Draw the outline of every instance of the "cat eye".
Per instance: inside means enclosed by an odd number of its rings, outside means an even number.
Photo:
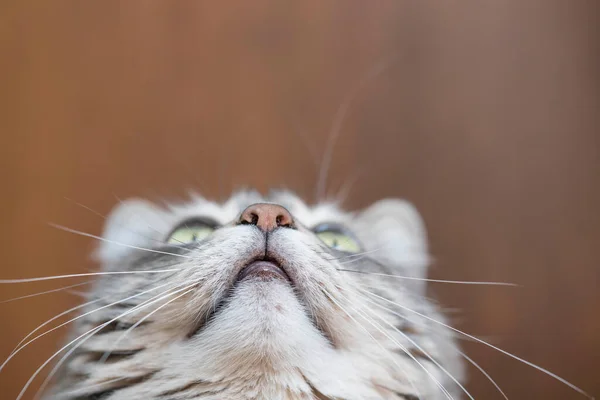
[[[339,227],[324,224],[317,227],[314,231],[317,237],[330,248],[343,252],[354,253],[361,251],[361,247],[358,241],[348,233],[344,232],[344,230]]]
[[[167,244],[180,245],[200,241],[206,239],[214,230],[214,226],[201,221],[192,221],[183,223],[170,234],[167,240]]]

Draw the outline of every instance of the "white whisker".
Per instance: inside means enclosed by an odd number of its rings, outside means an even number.
[[[178,257],[187,258],[192,258],[189,256],[187,256],[170,252],[157,250],[136,246],[114,241],[95,235],[73,229],[60,225],[52,223],[49,223],[49,225],[55,228],[71,233],[99,240],[104,242],[113,244],[134,249],[139,250],[145,251],[153,253],[169,255]]]
[[[128,329],[116,340],[111,349],[104,353],[102,357],[97,363],[103,364],[117,347],[119,343],[127,337],[129,333],[133,331],[137,327],[154,314],[164,307],[188,293],[194,289],[191,289],[187,291],[164,304],[158,307],[154,310],[146,315],[134,324]],[[198,284],[197,280],[194,284]],[[171,294],[178,293],[174,292]]]
[[[84,209],[107,221],[108,217],[97,211],[81,203],[71,199],[67,197],[63,197],[67,200]],[[163,241],[147,236],[128,228],[122,224],[117,224],[122,228],[127,231],[149,240],[160,243],[164,243]],[[166,234],[160,231],[147,223],[148,228],[152,230],[162,236],[166,236]],[[181,241],[174,239],[181,244],[186,244]]]
[[[86,281],[88,282],[79,283],[59,288],[49,290],[37,293],[26,295],[21,296],[14,298],[9,299],[0,301],[0,305],[1,304],[7,303],[23,299],[34,297],[42,295],[61,291],[76,287],[82,286],[85,285],[92,283],[91,281]]]
[[[8,357],[0,366],[0,371],[2,371],[6,364],[23,349],[33,342],[42,337],[64,326],[88,315],[101,310],[140,296],[157,289],[168,285],[171,283],[167,283],[128,297],[124,299],[102,306],[94,310],[82,314],[54,327],[49,330],[44,332],[32,339],[22,345],[11,353]]]
[[[69,289],[67,293],[68,293],[71,295],[78,297],[85,298],[89,297],[89,292],[85,291],[70,290]]]
[[[507,396],[502,390],[500,387],[485,370],[472,359],[469,357],[463,352],[458,349],[456,349],[461,355],[464,358],[475,367],[491,382],[504,398],[504,399],[509,400]]]
[[[376,65],[367,73],[365,77],[356,84],[348,93],[338,108],[332,123],[331,128],[320,165],[316,188],[316,200],[320,202],[326,190],[326,185],[329,169],[331,164],[334,147],[341,130],[345,117],[353,101],[363,87],[372,80],[378,76],[389,66],[389,62],[383,62]]]
[[[304,130],[298,129],[297,125],[295,125],[293,131],[301,140],[302,144],[305,148],[309,155],[315,167],[319,167],[320,162],[315,146],[313,146],[306,134]]]
[[[83,335],[90,334],[81,340],[66,353],[53,368],[45,379],[36,393],[35,397],[37,398],[45,389],[45,388],[62,365],[74,351],[82,345],[99,331],[106,326],[129,314],[136,312],[177,293],[187,289],[184,293],[168,301],[152,312],[153,313],[181,297],[194,290],[193,286],[194,286],[199,282],[195,280],[195,282],[183,288],[167,294],[164,292],[154,297],[127,311],[98,327],[92,328]],[[50,361],[74,342],[71,342],[59,350],[44,363],[38,369],[30,379],[22,390],[20,396],[24,394],[31,382]],[[172,289],[168,289],[167,292]]]
[[[583,390],[561,377],[548,370],[515,355],[478,338],[472,335],[466,333],[442,322],[404,306],[383,297],[362,289],[358,289],[370,295],[378,298],[424,318],[458,333],[487,346],[527,365],[553,378],[574,390],[575,391],[588,398],[593,400],[594,398]]]
[[[15,347],[11,353],[11,355],[17,350],[22,343],[23,343],[36,332],[45,326],[57,319],[72,312],[95,303],[108,299],[112,296],[105,296],[94,300],[89,301],[71,308],[67,310],[62,312],[55,316],[49,319],[40,325],[32,331],[19,342]],[[87,296],[87,293],[80,295]]]
[[[64,199],[96,215],[105,220],[107,219],[107,217],[101,213],[87,206],[68,197],[64,196]]]
[[[441,390],[445,394],[447,398],[452,400],[453,398],[445,387],[441,383],[438,379],[434,377],[431,373],[407,348],[382,329],[380,325],[376,323],[373,319],[368,318],[364,313],[351,306],[349,307],[356,312],[371,325],[395,344],[423,370]],[[345,296],[340,293],[338,294],[347,300],[350,304],[350,300]],[[468,392],[463,388],[466,394],[473,400],[474,400]],[[394,327],[386,321],[380,317],[381,320],[387,324]],[[456,382],[461,386],[460,383]]]
[[[411,378],[410,374],[406,373],[405,369],[397,363],[397,362],[391,354],[389,350],[384,347],[374,336],[347,311],[338,303],[328,291],[323,288],[321,288],[326,296],[343,311],[346,315],[372,339],[384,352],[397,367],[404,372],[405,376],[416,393],[418,398],[421,398],[420,392]]]
[[[340,188],[338,192],[334,197],[334,202],[339,205],[344,204],[347,200],[351,191],[358,180],[364,171],[357,171],[344,182]]]
[[[440,364],[425,350],[416,342],[398,328],[381,317],[378,317],[385,323],[389,326],[395,331],[401,335],[425,355],[439,368],[452,380],[456,383],[463,392],[472,400],[474,400],[470,393],[467,390],[457,379]],[[360,296],[365,300],[387,311],[389,311],[387,308],[376,302],[369,299],[364,296]]]
[[[59,318],[72,312],[87,306],[98,302],[103,299],[95,299],[97,300],[90,301],[79,305],[62,312],[46,321],[40,325],[23,338],[15,347],[9,355],[10,357],[14,354],[24,342],[36,332],[53,321]],[[3,367],[0,367],[0,371],[1,369]]]
[[[90,392],[91,391],[103,388],[104,386],[109,385],[113,383],[125,380],[130,379],[129,377],[117,377],[119,378],[110,379],[96,384],[90,385],[85,387],[86,391]],[[75,395],[82,390],[80,389],[76,389],[67,391],[60,393],[66,397]],[[38,400],[43,392],[42,387],[40,387],[33,400]]]
[[[339,264],[343,264],[352,262],[351,261],[355,262],[358,261],[353,259],[357,258],[360,259],[364,257],[365,255],[374,253],[382,250],[383,249],[388,248],[384,246],[385,247],[378,247],[378,248],[362,252],[349,254],[342,257],[338,258],[338,260],[352,260],[350,261],[346,261]]]
[[[344,269],[338,268],[337,271],[349,272],[361,274],[380,276],[390,277],[400,279],[420,281],[429,282],[454,284],[475,285],[503,286],[515,287],[519,287],[519,285],[514,283],[504,282],[477,281],[467,281],[447,280],[433,279],[413,277],[390,274],[378,273],[363,271]]]
[[[30,278],[16,279],[0,280],[0,284],[23,283],[42,281],[71,278],[75,278],[93,276],[116,275],[146,274],[173,272],[181,271],[183,269],[179,268],[179,269],[148,270],[134,271],[120,271],[98,272],[90,273],[72,274],[51,276]]]

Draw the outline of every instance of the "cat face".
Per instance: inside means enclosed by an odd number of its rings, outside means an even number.
[[[452,336],[407,309],[441,320],[434,306],[425,299],[423,281],[428,261],[424,228],[417,211],[409,204],[399,200],[383,200],[358,213],[345,213],[332,203],[309,206],[289,192],[275,192],[265,197],[249,190],[235,194],[221,206],[196,196],[186,203],[161,207],[142,200],[128,200],[116,208],[107,220],[103,243],[95,254],[106,273],[93,288],[74,334],[78,344],[65,359],[62,377],[53,394],[56,398],[151,399],[438,399],[455,392],[463,371]]]

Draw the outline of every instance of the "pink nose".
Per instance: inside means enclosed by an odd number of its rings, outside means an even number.
[[[294,222],[292,217],[288,210],[281,206],[275,204],[261,203],[256,203],[246,208],[242,213],[238,224],[250,224],[255,225],[265,232],[269,232],[278,227],[283,227],[294,228]]]

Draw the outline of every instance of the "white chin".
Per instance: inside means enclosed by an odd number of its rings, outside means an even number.
[[[252,277],[239,282],[233,290],[228,300],[196,339],[199,346],[205,346],[225,352],[231,351],[237,353],[244,350],[282,358],[286,352],[302,353],[301,346],[307,351],[322,346],[329,347],[328,341],[313,324],[304,308],[299,301],[290,283],[280,279],[265,279]]]
[[[268,277],[250,277],[238,283],[233,291],[226,307],[228,316],[237,319],[238,324],[243,321],[244,326],[258,328],[272,326],[282,326],[306,322],[310,324],[305,311],[299,302],[289,281]]]

